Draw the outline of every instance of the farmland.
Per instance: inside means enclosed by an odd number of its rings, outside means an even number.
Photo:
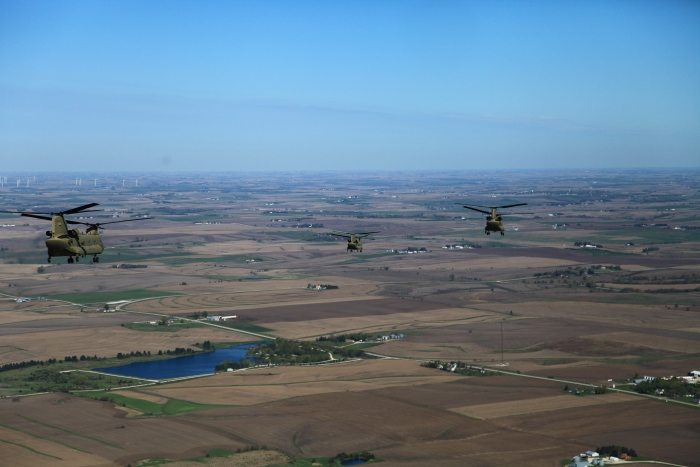
[[[43,264],[43,220],[34,218],[0,232],[0,305],[0,365],[77,356],[78,361],[2,371],[0,379],[0,452],[15,465],[114,466],[179,459],[174,465],[191,466],[217,451],[261,466],[299,458],[297,465],[346,453],[370,451],[389,465],[559,465],[560,460],[604,444],[633,445],[642,456],[697,467],[698,410],[692,399],[617,392],[636,376],[665,377],[700,369],[700,295],[695,281],[700,271],[699,173],[668,172],[657,174],[603,172],[510,174],[508,195],[490,174],[426,174],[423,178],[338,176],[331,182],[320,179],[290,181],[281,176],[264,183],[249,175],[213,177],[203,193],[200,179],[162,175],[142,178],[143,192],[117,186],[108,192],[87,188],[68,193],[50,176],[38,184],[51,207],[73,197],[112,210],[128,206],[130,215],[150,214],[156,218],[148,223],[118,224],[103,233],[105,263]],[[152,360],[170,358],[157,351],[265,341],[276,338],[315,342],[318,337],[361,332],[370,342],[332,342],[313,365],[290,365],[292,355],[280,364],[176,381],[69,373],[38,385],[36,371],[55,368],[84,369],[127,363],[117,353],[143,352]],[[526,214],[511,217],[505,237],[483,235],[483,219],[452,203],[466,193],[480,204],[527,201]],[[344,244],[323,233],[329,230],[380,230],[365,240],[364,253],[347,253]],[[36,205],[31,189],[0,188],[0,193],[21,209]],[[421,365],[436,360],[471,366],[470,376]],[[335,360],[343,349],[364,349],[361,359]],[[673,201],[647,197],[650,184],[672,196]],[[182,210],[162,211],[175,192]],[[229,317],[226,322],[192,318],[203,315]],[[264,445],[266,450],[236,454],[236,450]],[[606,394],[585,393],[605,386]],[[84,355],[109,361],[79,360]],[[111,267],[125,263],[147,267]],[[338,288],[314,288],[327,283]]]

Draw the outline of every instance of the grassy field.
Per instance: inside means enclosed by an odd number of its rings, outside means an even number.
[[[160,262],[172,266],[176,266],[197,263],[218,263],[231,262],[239,264],[246,264],[246,260],[254,259],[256,263],[273,261],[272,259],[253,255],[225,255],[217,257],[184,256],[183,256],[176,256],[165,257],[157,259]]]
[[[165,296],[180,295],[172,292],[144,290],[136,289],[138,290],[130,290],[119,292],[98,292],[86,293],[64,294],[53,295],[49,297],[50,299],[67,301],[75,303],[82,303],[86,304],[93,303],[102,303],[115,301],[140,299]]]
[[[231,328],[243,331],[259,333],[270,332],[274,330],[268,328],[250,323],[245,322],[241,323],[233,323],[225,322],[223,323],[215,323],[217,324]]]
[[[201,404],[173,399],[169,399],[166,404],[160,404],[145,400],[134,398],[112,393],[108,391],[95,391],[93,392],[75,392],[76,395],[98,400],[108,400],[120,405],[139,411],[147,415],[174,415],[194,411],[213,408],[226,407],[225,405],[217,405]]]

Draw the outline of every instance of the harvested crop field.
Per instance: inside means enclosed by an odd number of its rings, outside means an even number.
[[[378,395],[404,401],[414,404],[425,405],[443,409],[501,402],[532,400],[542,397],[549,397],[560,395],[563,387],[561,383],[539,379],[514,377],[506,375],[497,376],[461,378],[448,383],[422,385],[403,388],[390,388],[382,389],[372,392]],[[432,371],[442,373],[434,368]]]
[[[341,318],[329,318],[304,321],[269,323],[265,325],[278,331],[276,333],[288,338],[305,338],[344,332],[355,332],[362,331],[371,333],[383,330],[408,329],[415,327],[440,327],[467,322],[472,323],[479,323],[500,319],[491,313],[487,313],[466,308],[451,308],[415,312],[357,316]]]
[[[247,386],[239,385],[226,387],[218,386],[214,392],[211,387],[187,388],[171,389],[167,388],[150,390],[151,392],[165,397],[205,404],[215,404],[244,406],[309,395],[351,391],[356,392],[391,387],[398,387],[405,388],[425,384],[452,381],[459,377],[451,375],[439,374],[431,376],[424,376],[376,377],[369,379],[357,379],[350,381],[327,381],[307,383],[303,382],[290,384],[256,385]]]
[[[385,466],[402,465],[414,467],[428,467],[437,465],[454,467],[465,466],[490,467],[501,467],[509,465],[532,467],[553,466],[558,465],[555,460],[571,457],[572,452],[580,452],[586,445],[571,441],[565,441],[524,433],[494,430],[490,427],[483,432],[469,438],[444,440],[440,438],[377,450],[377,454],[387,461]]]
[[[210,311],[217,309],[253,309],[268,306],[280,306],[284,304],[299,305],[377,299],[382,297],[368,296],[368,292],[375,290],[376,286],[366,285],[355,285],[345,288],[325,291],[321,293],[301,287],[278,289],[269,289],[259,284],[261,290],[221,293],[192,294],[138,301],[126,307],[132,311],[159,312],[167,310],[172,313],[176,313],[180,310],[188,311],[200,309]]]
[[[178,347],[191,347],[194,343],[208,340],[214,342],[247,342],[257,339],[253,336],[211,327],[186,328],[176,332],[141,332],[118,326],[114,327],[39,332],[2,336],[3,346],[13,350],[0,354],[0,363],[20,362],[33,359],[44,360],[51,358],[61,359],[65,356],[96,355],[100,357],[114,357],[120,352],[145,351],[156,353],[160,350],[173,350]]]
[[[192,422],[195,426],[206,425],[219,428],[275,447],[291,454],[299,454],[292,441],[296,439],[296,444],[305,456],[331,456],[339,452],[355,452],[374,446],[411,443],[434,438],[447,430],[457,430],[464,436],[474,436],[492,429],[483,425],[485,423],[447,412],[408,404],[382,397],[373,396],[366,393],[342,392],[303,397],[274,402],[258,406],[207,410],[185,414],[179,418]]]
[[[613,444],[622,445],[635,448],[641,455],[691,467],[700,466],[700,461],[698,457],[697,438],[700,431],[700,418],[696,410],[655,401],[640,399],[640,400],[607,405],[590,406],[552,412],[506,417],[491,420],[490,422],[506,428],[554,437],[558,439],[579,442],[592,447]]]
[[[40,313],[28,311],[8,311],[0,312],[0,325],[4,325],[12,323],[19,323],[28,321],[41,320],[46,321],[59,318],[64,319],[79,318],[79,315],[73,315],[69,314],[69,310],[65,310],[65,313],[57,314],[59,313],[54,314]]]
[[[656,377],[665,377],[671,375],[681,376],[686,374],[690,368],[700,368],[700,357],[678,359],[664,359],[646,363],[642,362],[635,364],[622,364],[593,362],[587,365],[571,366],[552,366],[544,367],[540,366],[527,370],[527,373],[540,376],[550,376],[560,379],[587,382],[593,384],[610,384],[607,380],[612,379],[618,380],[632,378],[635,373]]]
[[[131,322],[139,320],[140,315],[130,315],[123,313],[95,313],[91,314],[78,314],[71,316],[60,316],[56,317],[48,315],[41,319],[10,323],[0,326],[0,336],[11,336],[28,333],[33,333],[50,332],[64,330],[73,330],[110,327],[119,326],[123,323]]]
[[[700,341],[692,335],[688,336],[692,339],[682,339],[660,335],[654,335],[631,332],[619,332],[592,336],[590,338],[636,345],[643,344],[643,346],[657,349],[665,351],[684,353],[700,353]]]
[[[98,465],[105,462],[105,459],[90,453],[76,450],[64,444],[36,437],[20,431],[0,426],[0,458],[3,465],[18,467],[34,467],[38,466],[57,467],[78,467]]]
[[[170,383],[162,387],[173,388],[210,387],[240,385],[244,386],[263,385],[275,385],[329,381],[349,381],[401,377],[421,377],[442,376],[444,373],[421,366],[418,362],[407,360],[384,360],[374,359],[353,361],[341,364],[302,366],[282,366],[270,368],[261,368],[249,371],[222,373],[201,379],[186,380],[181,382]]]
[[[700,327],[700,314],[670,309],[660,305],[636,304],[625,304],[578,301],[560,298],[549,301],[522,301],[507,303],[490,302],[479,305],[480,309],[504,313],[508,313],[512,310],[515,316],[560,319],[598,323],[593,329],[600,329],[600,323],[606,323],[605,329],[609,330],[611,326],[625,330],[631,325],[651,329],[677,329],[680,322],[686,323],[690,327]]]
[[[74,453],[76,460],[87,457],[91,461],[80,465],[99,465],[114,462],[121,466],[140,459],[153,457],[186,458],[204,455],[207,449],[222,448],[234,450],[247,444],[227,434],[180,424],[177,419],[155,418],[125,418],[126,413],[117,409],[110,403],[104,403],[58,394],[21,398],[17,404],[7,399],[0,401],[0,424],[7,428],[29,434],[44,443],[53,443]],[[37,463],[28,465],[45,465],[41,456]],[[43,445],[36,450],[49,449]],[[55,450],[47,454],[59,453]],[[95,457],[102,460],[96,462]],[[64,465],[74,465],[69,462]]]
[[[503,328],[504,346],[509,360],[567,358],[583,355],[608,357],[631,355],[644,356],[656,353],[671,356],[681,353],[695,353],[700,352],[695,333],[663,329],[656,329],[643,326],[610,324],[605,326],[609,333],[592,335],[591,330],[598,329],[594,321],[571,318],[567,316],[558,318],[524,319],[512,319],[505,321]],[[495,359],[494,353],[500,350],[501,335],[499,319],[485,319],[465,324],[456,324],[441,328],[414,328],[419,334],[400,341],[393,341],[383,346],[380,353],[399,357],[457,359],[468,361],[475,358],[481,361]],[[606,347],[608,341],[613,343]]]
[[[471,417],[481,419],[489,419],[509,416],[551,411],[602,404],[609,404],[640,399],[635,396],[617,393],[612,393],[586,397],[570,395],[568,394],[506,402],[502,402],[451,408],[450,410]]]
[[[226,307],[215,308],[219,311],[232,311],[245,310],[238,313],[247,317],[255,319],[256,323],[291,322],[303,321],[327,318],[331,317],[336,318],[387,314],[401,312],[412,312],[443,308],[443,306],[427,302],[370,296],[357,297],[340,300],[333,300],[329,298],[323,298],[320,293],[317,300],[308,300],[308,295],[305,302],[290,304],[286,303],[268,304],[252,307],[250,306],[239,308],[231,304]],[[128,309],[132,310],[149,311],[146,307],[150,306],[151,300],[130,305]],[[212,309],[199,307],[189,304],[186,308],[187,312],[206,310],[209,314],[213,313]],[[178,307],[184,307],[181,303],[171,308],[154,302],[152,311],[163,306],[177,314]],[[304,294],[313,294],[315,292],[303,291]],[[219,295],[219,297],[228,298],[228,296]],[[175,300],[169,298],[164,300]]]

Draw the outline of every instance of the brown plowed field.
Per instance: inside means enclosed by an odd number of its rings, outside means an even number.
[[[75,450],[68,446],[50,440],[40,439],[21,432],[0,426],[0,464],[15,467],[34,467],[38,466],[57,467],[84,467],[104,464],[106,460],[96,455]]]
[[[502,402],[451,408],[451,411],[479,419],[490,419],[517,415],[551,411],[602,404],[610,404],[634,400],[639,401],[639,397],[618,393],[613,393],[587,397],[570,395],[568,394],[506,402]]]
[[[614,333],[591,336],[591,338],[625,343],[635,345],[641,344],[646,347],[658,349],[665,351],[688,353],[700,353],[700,340],[691,334],[689,339],[682,339],[659,335],[654,335],[631,332],[619,332]],[[687,334],[678,332],[679,335]]]
[[[276,334],[289,338],[303,338],[345,332],[357,332],[361,331],[370,333],[385,330],[399,329],[403,330],[415,327],[443,327],[466,322],[473,323],[480,323],[501,319],[492,313],[477,311],[466,308],[448,308],[415,312],[369,315],[339,318],[329,318],[304,321],[269,323],[267,326],[277,330]]]
[[[593,334],[598,334],[602,331],[611,332],[615,330],[625,331],[632,327],[657,331],[665,329],[671,330],[677,329],[680,322],[684,323],[689,327],[700,327],[700,313],[688,313],[683,310],[667,309],[663,306],[641,304],[637,305],[606,303],[596,303],[572,301],[565,297],[559,297],[549,301],[522,301],[511,303],[486,302],[477,308],[503,313],[508,313],[512,310],[516,317],[529,317],[546,318],[568,322],[582,321],[588,329],[581,329],[582,335]]]
[[[244,437],[276,447],[291,454],[300,454],[291,442],[296,433],[296,443],[303,451],[305,456],[331,456],[339,452],[353,452],[375,447],[397,444],[408,444],[434,438],[449,429],[460,428],[471,436],[488,431],[497,431],[485,423],[440,410],[421,407],[363,393],[343,392],[291,399],[258,406],[209,410],[185,414],[181,418],[195,423],[218,427]]]
[[[543,380],[527,378],[520,378],[505,375],[501,376],[477,377],[462,378],[450,383],[434,384],[429,384],[404,388],[389,388],[373,391],[374,394],[416,404],[445,409],[475,405],[515,401],[560,395],[563,387],[561,383]]]
[[[425,301],[395,299],[376,296],[361,296],[339,300],[334,300],[321,294],[316,295],[316,301],[308,300],[315,292],[303,290],[299,292],[303,297],[292,298],[288,301],[298,301],[302,304],[270,303],[258,306],[244,306],[237,308],[234,302],[237,296],[233,295],[171,297],[140,302],[128,306],[128,310],[141,311],[156,311],[165,309],[177,314],[179,309],[184,313],[203,310],[213,313],[211,309],[198,305],[200,298],[207,297],[208,303],[213,303],[218,298],[222,300],[222,304],[217,306],[216,310],[221,311],[229,310],[233,312],[240,309],[245,310],[238,313],[257,320],[256,324],[261,323],[290,322],[313,320],[318,319],[390,314],[399,312],[415,312],[443,308],[442,306]],[[274,297],[268,298],[270,302],[275,302]],[[229,303],[225,307],[223,303]],[[176,303],[171,301],[180,300]]]
[[[186,458],[204,454],[208,448],[221,447],[234,450],[247,445],[224,433],[180,424],[175,419],[159,418],[125,418],[125,413],[113,408],[113,404],[87,400],[59,394],[23,398],[18,404],[6,399],[0,400],[0,424],[45,439],[42,443],[62,443],[71,448],[91,452],[90,459],[101,458],[103,463],[117,462],[120,466],[141,459],[152,457]],[[76,450],[74,453],[76,464],[86,458],[86,454]],[[64,455],[57,455],[67,461],[67,465],[74,465],[68,452]],[[42,456],[40,461],[34,465],[46,465]],[[90,465],[100,465],[99,461]],[[43,448],[36,448],[44,453]]]
[[[418,362],[407,360],[376,360],[362,360],[330,365],[273,367],[269,369],[263,368],[250,371],[222,373],[202,379],[193,379],[169,384],[162,387],[175,388],[210,387],[239,385],[243,386],[266,385],[278,385],[313,382],[332,381],[350,381],[376,379],[391,377],[425,377],[442,376],[446,373],[420,366]],[[460,378],[452,374],[453,378]]]
[[[559,439],[580,442],[592,447],[613,444],[627,446],[635,449],[641,455],[687,466],[700,466],[698,455],[697,439],[700,432],[700,417],[697,410],[641,399],[641,400],[614,404],[582,407],[546,413],[524,415],[495,419],[490,421],[506,428],[554,437]]]
[[[368,285],[354,285],[337,289],[321,291],[313,291],[301,287],[266,290],[263,285],[258,285],[262,290],[246,292],[192,294],[143,300],[130,304],[125,308],[131,311],[160,312],[177,313],[181,311],[189,312],[199,310],[206,310],[210,312],[215,309],[254,309],[262,307],[271,307],[289,305],[300,305],[349,301],[369,300],[381,298],[367,295],[368,292],[375,290],[376,286]]]
[[[207,404],[235,405],[240,406],[257,404],[296,397],[318,394],[353,391],[357,392],[389,387],[395,387],[408,388],[413,386],[431,383],[453,381],[456,377],[444,374],[440,375],[417,377],[386,377],[348,381],[329,381],[310,383],[300,383],[276,385],[235,386],[225,387],[218,386],[214,392],[210,387],[167,389],[154,389],[150,391],[165,397]]]
[[[649,363],[641,363],[636,365],[626,364],[595,364],[566,367],[562,366],[540,367],[527,371],[527,373],[540,376],[552,376],[560,379],[587,382],[595,384],[610,384],[607,379],[623,379],[632,378],[635,373],[657,377],[662,377],[672,375],[684,375],[692,369],[700,368],[700,358],[662,360]]]
[[[469,438],[454,440],[437,440],[414,443],[378,450],[377,455],[387,460],[387,465],[432,466],[453,466],[500,467],[511,465],[537,467],[558,465],[557,459],[571,457],[571,452],[580,452],[585,445],[574,442],[548,438],[527,433],[490,431]]]

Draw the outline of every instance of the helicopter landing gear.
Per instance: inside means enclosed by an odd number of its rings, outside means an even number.
[[[73,257],[69,257],[67,261],[68,264],[73,264],[74,262]]]
[[[47,261],[49,263],[51,263],[51,256],[48,256]]]
[[[490,232],[487,230],[485,231],[486,235],[490,235]]]
[[[92,261],[94,262],[92,263],[98,263],[99,261],[99,257],[95,256],[94,256]]]
[[[76,263],[77,262],[79,262],[79,258],[81,257],[77,256],[75,258]]]
[[[359,252],[362,252],[362,249],[360,249]]]
[[[506,234],[502,231],[501,230],[501,235],[503,236]]]

